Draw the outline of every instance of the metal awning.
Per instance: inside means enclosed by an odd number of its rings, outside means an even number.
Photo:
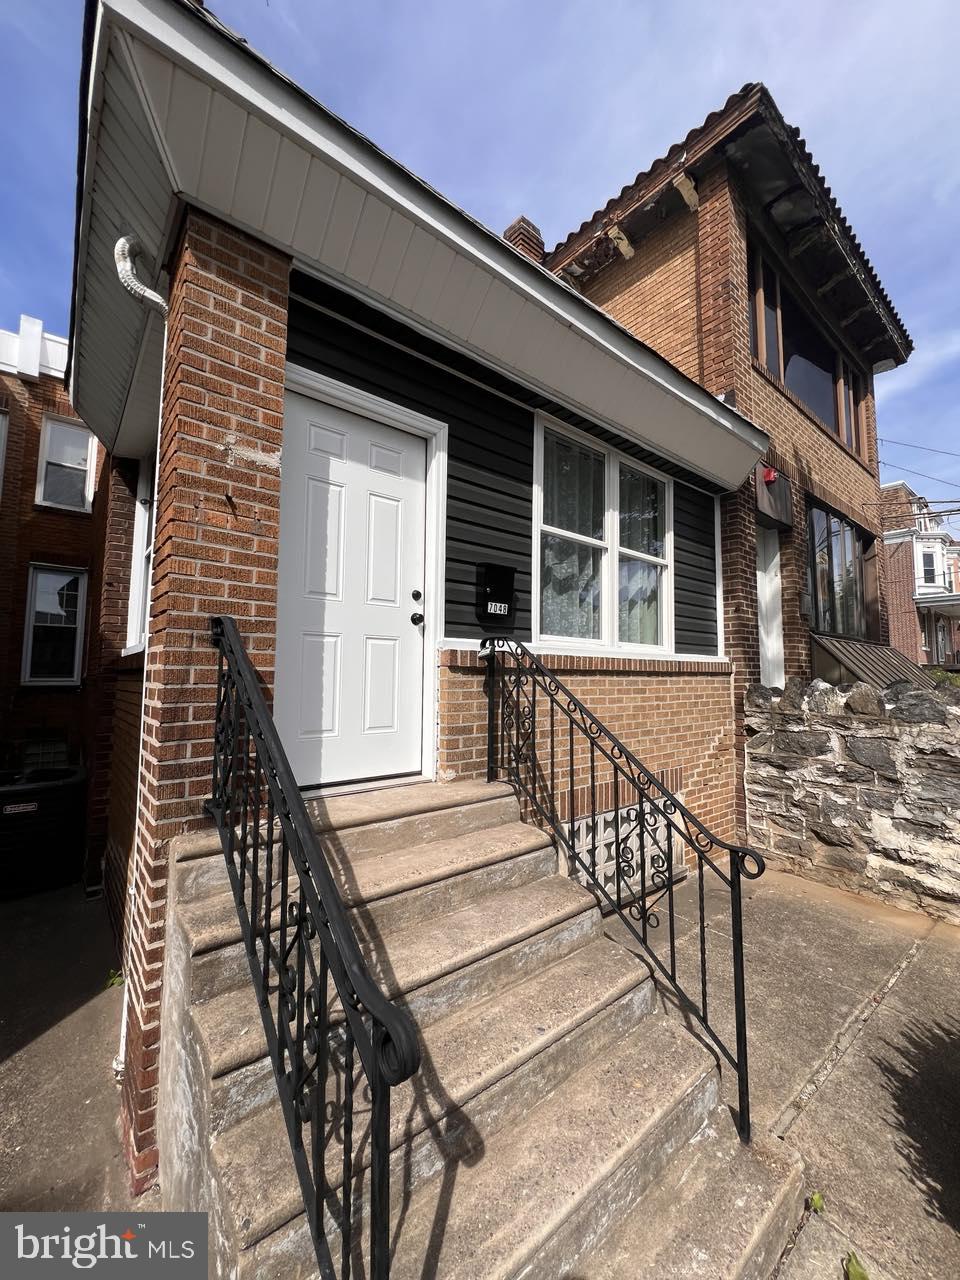
[[[858,640],[830,636],[816,635],[811,638],[814,652],[814,671],[818,674],[831,667],[839,669],[838,678],[832,683],[841,683],[853,680],[862,680],[882,689],[898,681],[905,680],[922,687],[935,687],[935,681],[923,668],[891,646]]]

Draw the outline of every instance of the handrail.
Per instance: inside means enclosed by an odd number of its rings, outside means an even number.
[[[481,651],[488,663],[488,778],[493,781],[503,773],[529,803],[533,818],[552,832],[592,890],[618,916],[738,1076],[740,1136],[749,1140],[750,1122],[742,924],[741,878],[756,879],[766,870],[763,858],[754,849],[717,838],[618,737],[521,642],[501,635],[484,639]],[[705,906],[705,868],[729,891],[736,1045],[732,1050],[711,1020],[708,984],[708,936],[713,943],[714,930],[708,930]],[[679,976],[675,884],[679,872],[677,843],[696,854],[699,1000],[691,996]],[[667,955],[662,958],[651,932],[661,928],[659,904],[666,900]],[[610,827],[610,857],[600,859],[602,826]]]
[[[349,1276],[355,1251],[353,1186],[359,1172],[353,1144],[354,1096],[354,1047],[370,1088],[370,1276],[386,1280],[389,1274],[389,1090],[418,1071],[421,1052],[416,1028],[408,1013],[391,1002],[372,977],[333,877],[321,838],[311,822],[254,668],[232,617],[211,618],[211,643],[219,653],[212,792],[208,807],[219,831],[321,1273],[335,1275],[328,1237],[333,1229],[340,1235],[342,1276]],[[335,1165],[340,1179],[336,1213],[331,1213],[331,1143],[343,1144]],[[328,1088],[333,1084],[340,1120],[330,1125]],[[337,1001],[331,1002],[328,980],[332,980]]]

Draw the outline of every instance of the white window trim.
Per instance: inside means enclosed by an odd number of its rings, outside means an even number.
[[[84,649],[88,569],[72,566],[42,563],[31,563],[29,567],[27,606],[25,618],[21,676],[22,684],[31,686],[72,687],[80,684]],[[77,575],[79,580],[76,633],[73,674],[68,678],[30,677],[36,598],[37,574],[45,571]]]
[[[37,473],[35,499],[36,505],[84,514],[89,514],[92,510],[96,469],[97,439],[82,421],[61,416],[45,414],[43,418]],[[51,425],[62,425],[88,432],[88,444],[83,508],[68,504],[52,502],[44,497],[43,492]]]
[[[152,572],[152,545],[156,465],[154,456],[150,455],[139,462],[131,559],[126,638],[126,643],[121,656],[144,651],[149,627],[149,599],[144,596],[149,591]],[[148,536],[152,542],[148,547]]]
[[[5,460],[8,435],[8,413],[0,413],[0,503],[2,503],[2,498],[5,469]]]
[[[538,411],[534,424],[532,579],[531,587],[532,643],[537,652],[550,653],[645,657],[673,656],[675,640],[674,577],[674,499],[672,478],[610,445]],[[647,474],[665,486],[665,554],[663,559],[639,553],[629,553],[632,557],[662,566],[660,607],[661,643],[654,645],[625,643],[618,640],[619,514],[616,499],[619,489],[619,467],[622,462],[632,469]],[[541,634],[540,629],[541,596],[540,547],[541,534],[544,530],[600,549],[602,561],[601,637],[595,640]],[[600,541],[543,524],[543,467],[545,430],[565,436],[605,458],[605,501],[604,540]]]

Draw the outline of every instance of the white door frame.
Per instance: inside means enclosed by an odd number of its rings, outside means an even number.
[[[446,502],[447,484],[448,424],[288,361],[285,373],[285,389],[315,399],[424,439],[427,443],[425,513],[424,599],[419,610],[424,613],[423,704],[421,769],[423,777],[435,779],[437,771],[438,701],[437,656],[444,614]],[[410,600],[411,612],[418,611],[416,603]],[[278,612],[277,626],[282,625]]]

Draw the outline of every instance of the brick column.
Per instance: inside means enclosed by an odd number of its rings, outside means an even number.
[[[280,472],[289,259],[204,215],[189,213],[172,271],[162,412],[150,630],[146,663],[144,725],[134,892],[122,1121],[136,1192],[154,1182],[158,1163],[155,1128],[168,850],[171,836],[203,824],[202,803],[209,794],[216,666],[208,638],[208,616],[225,611],[235,616],[255,663],[269,685],[274,676]]]
[[[702,321],[701,342],[704,388],[716,395],[734,393],[735,407],[749,418],[752,410],[748,272],[745,213],[724,163],[704,175],[699,184],[698,236],[699,292]],[[743,695],[748,684],[760,680],[756,562],[756,499],[752,474],[739,490],[721,500],[721,549],[723,580],[725,650],[733,665],[733,690],[737,769],[736,802],[738,825],[745,830],[746,807],[743,783],[744,744]]]

